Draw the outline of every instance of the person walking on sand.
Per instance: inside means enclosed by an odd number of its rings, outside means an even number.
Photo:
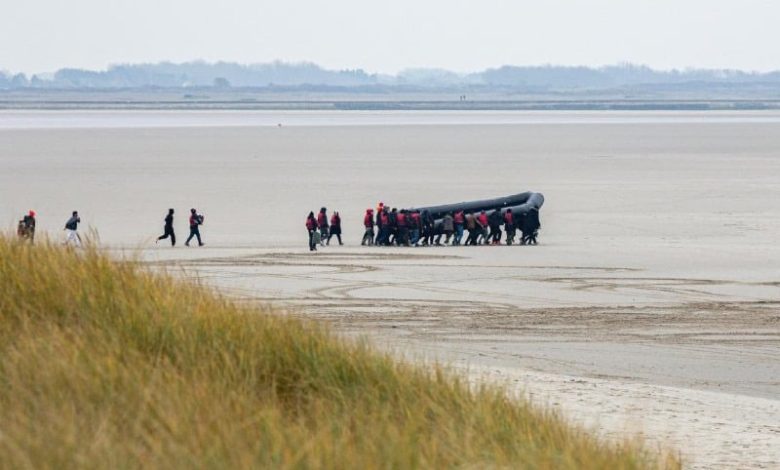
[[[64,229],[66,231],[66,235],[65,244],[67,245],[72,242],[77,246],[81,246],[82,242],[80,236],[77,231],[78,229],[78,225],[81,221],[77,211],[73,211],[71,216],[66,223]]]
[[[341,219],[338,211],[334,211],[330,221],[330,229],[328,238],[327,243],[329,246],[331,238],[335,235],[338,239],[339,245],[343,245],[341,237]]]
[[[185,246],[189,246],[189,244],[193,237],[197,238],[198,242],[198,246],[203,246],[204,244],[201,239],[201,236],[199,230],[199,226],[203,224],[204,220],[204,216],[202,214],[198,214],[195,208],[191,208],[191,214],[189,218],[190,233],[185,243]]]
[[[369,208],[366,211],[364,218],[364,225],[365,231],[361,243],[363,246],[367,245],[369,246],[374,245],[374,220],[373,209]]]
[[[463,210],[459,210],[454,213],[453,218],[455,230],[453,245],[459,245],[461,244],[464,232],[464,228],[465,216]]]
[[[468,232],[468,235],[466,240],[465,245],[476,245],[478,236],[477,224],[476,217],[470,212],[465,215],[465,227]]]
[[[506,235],[506,241],[507,245],[512,245],[514,241],[516,230],[514,222],[514,217],[511,209],[506,209],[504,216],[504,224]]]
[[[476,221],[479,228],[478,231],[477,244],[489,244],[488,233],[488,217],[483,209],[477,217],[476,216]]]
[[[489,233],[490,244],[495,245],[501,244],[500,243],[502,233],[500,228],[503,220],[500,210],[495,210],[489,215],[489,219],[490,235]]]
[[[329,237],[329,227],[328,222],[327,211],[326,207],[322,207],[319,212],[317,216],[317,222],[321,237],[320,245],[324,246]]]
[[[164,234],[158,237],[156,243],[161,240],[166,239],[170,236],[171,242],[171,246],[175,246],[176,242],[176,239],[173,226],[174,213],[174,209],[170,208],[164,220]]]
[[[34,238],[36,225],[36,220],[35,218],[36,214],[34,210],[30,210],[19,222],[17,233],[20,238],[24,240],[29,240],[31,244],[34,242]]]
[[[309,238],[309,247],[310,251],[317,251],[316,247],[317,243],[315,236],[318,232],[317,233],[318,227],[317,221],[312,210],[308,215],[305,223]]]

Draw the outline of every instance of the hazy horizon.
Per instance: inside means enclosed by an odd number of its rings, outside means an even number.
[[[581,3],[553,0],[546,2],[495,0],[480,2],[433,0],[418,3],[410,0],[382,3],[353,0],[280,2],[230,0],[218,6],[202,0],[107,2],[100,0],[76,0],[64,3],[53,0],[39,0],[31,2],[17,2],[0,17],[0,67],[12,73],[41,74],[68,67],[102,71],[112,64],[205,61],[209,62],[266,63],[278,60],[294,63],[311,62],[336,70],[358,68],[378,74],[394,74],[409,68],[442,68],[462,74],[504,65],[532,66],[541,64],[599,66],[623,63],[645,64],[656,70],[687,69],[728,69],[763,72],[780,69],[774,45],[780,42],[780,30],[774,26],[780,15],[780,4],[758,0],[740,2],[692,0],[682,2],[667,0],[624,2],[613,0],[593,0]]]

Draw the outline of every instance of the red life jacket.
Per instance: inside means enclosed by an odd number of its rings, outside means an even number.
[[[383,212],[380,215],[380,220],[383,227],[387,227],[389,224],[389,217],[387,213]]]
[[[306,226],[307,230],[313,230],[317,228],[317,224],[315,220],[311,218],[307,217],[306,220]]]
[[[464,222],[464,213],[461,211],[457,211],[454,215],[453,219],[455,224],[463,224]]]
[[[341,217],[334,214],[331,218],[331,219],[330,223],[332,227],[340,227],[340,222],[341,222],[340,218]]]
[[[323,227],[327,227],[327,218],[324,212],[319,212],[317,216],[317,222],[318,226]]]
[[[364,217],[364,226],[367,228],[372,228],[373,226],[373,217],[371,212],[366,212],[365,216]]]
[[[421,220],[421,216],[420,214],[415,212],[410,215],[412,222],[412,224],[414,228],[418,228],[420,226]]]
[[[488,225],[488,218],[486,214],[484,213],[480,213],[477,217],[477,218],[479,222],[483,227]]]
[[[398,227],[406,227],[406,214],[399,212],[396,217]]]
[[[504,220],[506,224],[513,225],[513,214],[511,211],[507,211],[504,216]]]

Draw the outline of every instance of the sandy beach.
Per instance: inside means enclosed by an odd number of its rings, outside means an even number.
[[[95,228],[103,245],[121,255],[133,254],[152,266],[202,280],[245,302],[271,302],[300,315],[326,320],[346,335],[367,336],[380,347],[414,360],[445,362],[479,380],[499,380],[536,402],[559,409],[574,420],[615,439],[640,434],[650,443],[677,448],[690,468],[777,468],[780,464],[780,142],[780,113],[427,113],[373,113],[366,119],[355,113],[235,113],[214,118],[179,113],[69,113],[3,113],[0,119],[0,223],[10,230],[28,208],[38,211],[41,231],[58,237],[71,210],[78,209],[86,227]],[[510,194],[530,190],[545,193],[539,247],[360,248],[362,212],[380,201],[399,207],[452,202]],[[329,246],[312,255],[306,249],[305,215],[323,205],[343,215],[346,247]],[[203,249],[154,245],[168,206],[177,208],[176,236],[186,238],[186,211],[194,206],[206,215]]]

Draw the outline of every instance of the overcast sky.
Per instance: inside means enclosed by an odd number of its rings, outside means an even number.
[[[362,68],[368,71],[393,73],[409,67],[440,67],[463,72],[510,64],[600,65],[631,62],[663,69],[691,67],[730,68],[762,71],[780,69],[780,2],[765,0],[419,0],[0,0],[0,70],[31,73],[48,72],[66,66],[101,70],[110,64],[204,59],[250,63],[274,61],[311,61],[329,68]]]

